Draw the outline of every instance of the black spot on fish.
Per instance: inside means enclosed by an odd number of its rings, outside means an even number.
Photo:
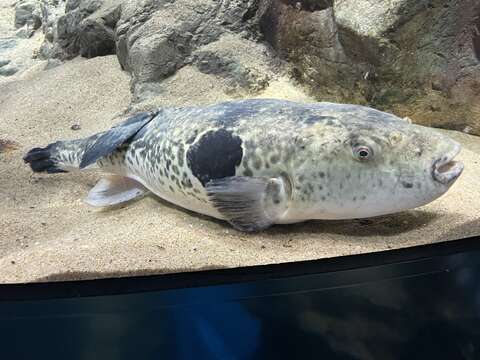
[[[303,118],[300,114],[299,118],[302,118],[304,123],[307,124],[314,124],[320,122],[324,122],[328,125],[333,125],[334,123],[332,120],[335,118],[328,116],[323,116],[309,113],[305,112],[303,115]]]
[[[325,177],[325,173],[321,171],[318,173],[318,174],[320,178],[324,178]]]
[[[403,181],[401,183],[404,188],[412,188],[413,186],[413,184],[409,182]]]
[[[172,167],[173,172],[177,175],[179,175],[179,171],[178,166],[174,165]]]
[[[255,156],[253,160],[253,167],[258,170],[262,167],[262,162],[260,158],[256,156]]]
[[[172,160],[168,159],[167,158],[165,166],[166,172],[167,173],[169,172],[171,164],[171,161]]]
[[[247,168],[243,171],[243,175],[246,176],[253,176],[253,172],[248,168]]]
[[[288,163],[290,161],[294,154],[294,150],[292,149],[287,149],[287,150],[284,154],[283,158],[284,162]]]
[[[309,184],[308,182],[307,187],[309,191],[309,193],[313,193],[314,192],[314,188],[312,184],[310,182]]]
[[[270,157],[270,161],[273,165],[274,164],[278,163],[280,159],[278,155],[273,155]]]
[[[193,186],[193,185],[190,179],[185,179],[187,180],[182,180],[182,183],[183,187],[190,188],[194,187]]]
[[[323,190],[323,186],[321,185],[319,185],[318,188],[320,191]]]
[[[321,198],[322,201],[325,201],[326,199],[325,195],[324,197],[323,195]]]
[[[243,154],[242,147],[242,140],[231,132],[223,129],[206,132],[194,145],[190,147],[187,153],[187,164],[196,178],[205,186],[211,180],[225,177],[234,176],[236,168],[241,162]]]
[[[170,185],[169,184],[169,188],[171,192],[175,192],[175,189]]]
[[[177,153],[177,158],[179,167],[183,167],[184,161],[185,152],[184,151],[183,145],[180,144]]]

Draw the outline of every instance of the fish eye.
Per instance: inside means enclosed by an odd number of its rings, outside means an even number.
[[[367,146],[361,145],[359,146],[354,147],[353,152],[356,158],[361,161],[365,161],[371,159],[373,156],[373,149]]]

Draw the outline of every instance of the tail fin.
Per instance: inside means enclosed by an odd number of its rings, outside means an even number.
[[[31,169],[35,172],[60,173],[79,168],[80,161],[85,151],[85,140],[74,140],[72,141],[60,141],[50,144],[44,148],[33,148],[24,156],[23,160],[30,165]]]
[[[85,169],[95,167],[97,160],[110,154],[124,143],[129,141],[137,135],[143,127],[151,121],[160,111],[154,111],[152,112],[141,112],[133,115],[123,122],[106,131],[91,136],[87,138],[68,141],[58,141],[49,145],[44,148],[33,148],[23,158],[26,163],[28,163],[34,172],[41,172],[54,173],[65,172],[72,170]]]

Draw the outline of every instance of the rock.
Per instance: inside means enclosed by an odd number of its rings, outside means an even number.
[[[173,3],[161,2],[157,4],[148,1],[144,4],[131,2],[123,7],[121,16],[117,30],[117,45],[119,61],[123,68],[131,73],[135,82],[145,82],[161,80],[171,75],[184,64],[185,60],[191,51],[192,42],[197,41],[201,34],[194,39],[194,33],[201,26],[204,19],[212,10],[211,0],[200,0],[196,5],[186,0],[180,0]],[[211,31],[211,37],[218,36],[219,31]]]
[[[58,20],[65,12],[65,2],[56,0],[41,0],[42,20],[42,31],[45,36],[44,40],[38,52],[41,59],[49,59],[55,57],[62,57],[63,53],[60,46],[54,41],[57,37],[57,24]]]
[[[29,38],[33,36],[34,32],[33,28],[31,28],[27,25],[24,26],[16,31],[16,36],[20,38],[25,38],[25,39]]]
[[[52,58],[53,59],[48,59],[46,64],[44,68],[44,70],[49,70],[57,67],[63,64],[63,63],[60,59]]]
[[[67,13],[59,18],[57,22],[57,32],[56,36],[54,40],[60,47],[63,50],[65,58],[72,58],[79,54],[79,50],[78,45],[76,41],[79,33],[80,22],[82,21],[85,16],[79,9],[75,10]]]
[[[262,44],[253,42],[231,34],[224,34],[216,41],[201,47],[193,53],[193,62],[202,73],[217,75],[227,80],[227,84],[231,89],[240,88],[244,90],[250,90],[254,92],[262,90],[267,86],[270,79],[274,76],[270,62],[274,54],[269,51],[269,49]]]
[[[39,51],[39,58],[46,60],[59,59],[66,59],[65,54],[61,48],[58,44],[47,41],[44,41],[41,45]]]
[[[368,0],[345,0],[332,3],[335,14],[335,20],[339,28],[348,30],[355,33],[357,36],[375,38],[380,38],[389,31],[395,29],[398,24],[408,22],[417,14],[428,6],[426,1],[393,0],[373,2]]]
[[[69,12],[74,10],[78,8],[79,7],[82,0],[67,0],[66,3],[65,8],[65,12]]]
[[[99,22],[87,18],[80,26],[77,39],[80,55],[87,58],[90,58],[98,56],[103,56],[115,53],[114,31],[109,27]]]
[[[53,20],[47,16],[43,21],[50,25],[44,27],[45,40],[39,51],[40,57],[48,58],[70,59],[78,55],[85,57],[101,56],[116,53],[122,68],[132,74],[132,87],[136,98],[144,98],[156,88],[155,84],[173,75],[179,69],[194,63],[200,70],[209,73],[215,70],[202,67],[202,61],[216,61],[223,67],[216,75],[222,78],[232,91],[257,91],[265,87],[268,82],[271,59],[266,47],[257,43],[256,38],[259,34],[255,25],[255,15],[258,4],[258,0],[235,0],[220,2],[213,0],[163,0],[159,1],[147,0],[127,1],[123,0],[68,0],[65,5],[65,13]],[[237,54],[233,50],[227,51],[228,47],[224,40],[209,47],[204,46],[217,42],[224,33],[231,34],[230,40],[249,53],[250,60]]]
[[[55,11],[47,12],[51,15],[44,30],[45,36],[45,40],[40,50],[42,57],[47,58],[51,58],[70,59],[80,54],[80,55],[88,58],[107,55],[115,53],[114,29],[120,16],[120,10],[121,0],[80,0],[72,1],[68,0],[65,5],[65,13],[61,14],[57,7]]]
[[[34,30],[40,28],[42,21],[42,12],[41,8],[40,1],[34,0],[21,0],[16,3],[15,8],[15,27],[20,28],[29,23]]]
[[[192,64],[201,72],[221,77],[231,91],[242,91],[246,90],[257,91],[265,87],[271,72],[270,60],[265,46],[257,43],[258,35],[255,16],[259,2],[254,0],[220,2],[212,0],[193,1],[189,0],[172,1],[147,1],[127,2],[123,4],[121,16],[116,29],[116,42],[117,54],[121,67],[132,74],[132,88],[134,92],[134,99],[144,99],[162,87],[148,84],[160,82],[176,73],[179,69]]]
[[[93,11],[86,19],[81,22],[77,39],[80,55],[89,58],[99,56],[103,56],[111,54],[115,54],[116,50],[115,43],[115,28],[117,23],[120,18],[120,11],[122,2],[117,0],[108,0],[101,3],[92,0],[88,6],[82,1],[79,6],[80,9],[87,9],[88,12]]]
[[[45,35],[48,39],[48,41],[53,41],[54,33],[56,29],[56,23],[59,17],[65,13],[65,8],[66,6],[64,1],[52,0],[41,0],[42,20],[42,30]]]
[[[12,60],[10,60],[6,59],[8,60],[0,60],[0,67],[2,67],[9,64],[11,61]]]
[[[357,69],[349,60],[339,38],[333,8],[327,4],[312,11],[302,9],[312,9],[301,1],[299,6],[294,6],[286,2],[272,2],[271,6],[264,9],[260,16],[260,26],[266,38],[283,58],[289,61],[292,65],[292,75],[301,82],[307,85],[316,97],[331,101],[335,101],[341,98],[348,97],[348,102],[359,102],[355,99],[357,78],[364,74],[361,69]]]
[[[401,116],[409,116],[416,122],[431,126],[451,128],[452,119],[457,119],[455,128],[471,127],[474,134],[480,134],[480,5],[477,0],[455,2],[444,0],[421,1],[413,0],[394,0],[374,2],[367,0],[344,0],[317,2],[303,0],[298,2],[262,0],[260,6],[260,24],[265,37],[285,60],[291,62],[293,75],[310,89],[310,93],[317,99],[365,104],[385,110],[392,111]]]
[[[13,48],[17,45],[17,39],[16,39],[13,37],[8,37],[6,38],[0,38],[0,52],[2,52],[5,50],[7,50]]]
[[[0,76],[4,76],[6,77],[14,75],[18,70],[16,67],[12,66],[8,65],[10,66],[6,66],[0,67]]]

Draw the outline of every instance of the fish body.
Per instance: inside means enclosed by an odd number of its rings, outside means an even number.
[[[260,230],[276,223],[291,223],[314,219],[343,219],[367,217],[392,213],[424,205],[444,194],[462,172],[464,166],[453,159],[461,149],[457,143],[431,129],[409,123],[393,115],[362,106],[330,103],[305,104],[273,99],[250,99],[203,106],[161,108],[154,112],[136,114],[121,124],[107,131],[85,139],[56,142],[42,149],[32,149],[25,157],[35,171],[60,172],[81,168],[95,168],[114,175],[100,181],[90,193],[87,202],[100,207],[128,200],[149,191],[170,202],[187,209],[228,221],[238,229],[246,231]]]

